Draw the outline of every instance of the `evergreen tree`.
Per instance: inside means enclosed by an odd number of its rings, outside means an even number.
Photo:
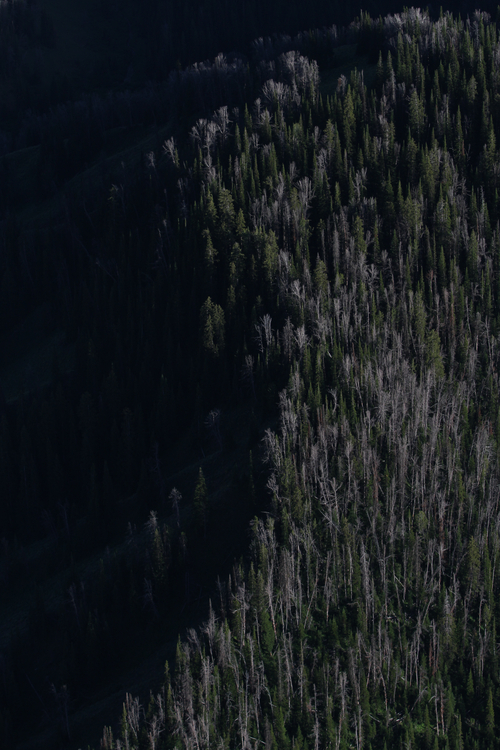
[[[206,535],[206,529],[208,514],[208,492],[206,483],[201,466],[199,470],[198,480],[195,488],[194,497],[194,504],[193,504],[195,515],[195,521],[198,529],[203,529],[205,537]]]

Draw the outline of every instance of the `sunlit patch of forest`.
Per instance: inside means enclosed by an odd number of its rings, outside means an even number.
[[[498,372],[500,349],[500,144],[500,13],[450,14],[411,9],[379,16],[364,12],[351,24],[256,38],[244,55],[233,52],[177,69],[144,85],[86,92],[44,110],[25,110],[15,134],[6,127],[0,173],[1,250],[0,263],[0,463],[2,520],[0,566],[0,738],[8,747],[79,747],[90,742],[106,750],[196,748],[490,750],[499,747],[500,695],[496,618],[500,613],[500,410]]]

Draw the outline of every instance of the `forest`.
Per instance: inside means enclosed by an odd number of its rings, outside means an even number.
[[[500,746],[500,679],[496,619],[500,612],[500,6],[407,8],[374,2],[348,12],[342,3],[162,3],[90,3],[87,20],[99,18],[90,60],[58,70],[71,51],[61,35],[76,19],[56,17],[57,4],[0,0],[0,746],[22,750],[258,750],[497,750]]]

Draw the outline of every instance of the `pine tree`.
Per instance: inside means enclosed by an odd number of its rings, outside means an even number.
[[[470,668],[467,681],[466,690],[467,706],[470,707],[475,695],[474,681],[473,680],[472,671]]]
[[[198,480],[195,488],[194,497],[194,504],[195,520],[197,528],[204,531],[204,535],[206,535],[206,529],[208,509],[208,490],[202,469],[200,466],[199,471]]]

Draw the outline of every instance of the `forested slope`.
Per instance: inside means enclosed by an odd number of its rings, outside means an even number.
[[[368,91],[359,72],[340,79],[329,97],[319,96],[317,64],[294,51],[266,57],[266,80],[251,108],[243,113],[220,109],[191,128],[192,155],[179,162],[173,144],[165,146],[177,180],[178,237],[184,258],[197,257],[192,281],[193,317],[198,315],[202,398],[225,383],[215,372],[229,352],[254,398],[279,399],[280,426],[264,438],[272,504],[267,519],[252,522],[252,559],[234,568],[204,626],[179,643],[175,663],[162,688],[143,709],[128,696],[119,730],[105,730],[102,747],[383,748],[495,748],[497,744],[500,697],[498,681],[499,444],[498,361],[499,352],[500,234],[498,219],[499,36],[496,24],[479,13],[465,22],[446,15],[433,23],[421,12],[411,11],[378,23],[364,16],[359,27],[360,45],[376,38],[381,47],[375,85]]]
[[[246,58],[233,54],[177,71],[145,88],[82,96],[45,112],[27,112],[16,135],[18,150],[3,158],[0,332],[6,342],[29,313],[48,334],[61,336],[42,355],[29,351],[24,383],[1,403],[0,460],[2,491],[1,738],[7,747],[75,746],[96,741],[94,707],[141,684],[141,698],[127,697],[122,718],[108,714],[103,747],[392,748],[496,748],[500,710],[496,623],[499,607],[499,438],[500,230],[498,210],[500,97],[500,39],[496,19],[478,12],[466,20],[412,10],[376,20],[365,14],[352,26],[257,40]],[[179,630],[202,619],[179,645],[161,687],[151,667],[150,703],[142,680],[130,677],[147,660],[171,654]]]

